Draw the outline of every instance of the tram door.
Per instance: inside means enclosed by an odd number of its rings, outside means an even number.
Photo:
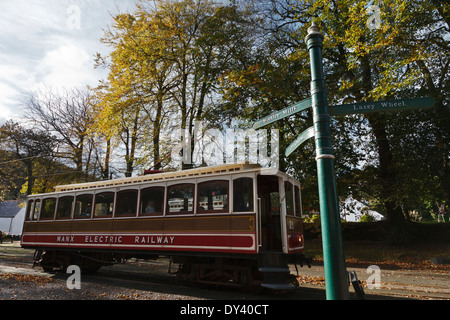
[[[260,226],[261,226],[262,240],[261,247],[262,251],[282,251],[281,223],[280,214],[280,199],[278,177],[266,175],[260,175],[258,178],[258,194],[261,218]]]

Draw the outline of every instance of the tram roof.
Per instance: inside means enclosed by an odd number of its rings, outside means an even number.
[[[107,187],[124,186],[137,183],[151,182],[179,178],[185,178],[201,176],[213,174],[219,174],[236,172],[247,171],[254,171],[264,169],[258,164],[252,164],[245,163],[241,164],[228,164],[206,167],[177,171],[157,173],[151,174],[128,178],[123,178],[111,180],[74,184],[55,186],[55,192],[72,191],[83,190]]]

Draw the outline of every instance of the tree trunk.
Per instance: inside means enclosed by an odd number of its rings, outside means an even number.
[[[366,115],[374,133],[378,150],[379,164],[379,177],[381,181],[381,198],[387,217],[389,229],[388,234],[389,241],[394,244],[401,244],[409,241],[408,232],[406,228],[406,221],[404,217],[402,209],[392,196],[395,192],[396,172],[393,162],[393,158],[392,151],[390,147],[386,127],[386,118],[384,114],[375,114]],[[362,90],[365,96],[368,96],[373,88],[372,83],[372,71],[371,64],[368,54],[360,58],[362,70]]]
[[[33,161],[29,159],[30,160],[22,161],[26,164],[27,172],[27,178],[28,182],[27,187],[27,195],[31,195],[34,182],[35,178],[34,180],[32,169],[33,169]]]
[[[163,93],[159,93],[157,99],[157,110],[153,128],[153,155],[154,165],[153,169],[158,171],[161,167],[160,150],[160,141],[161,121],[163,105]]]
[[[111,143],[109,138],[107,138],[107,145],[106,150],[105,161],[102,173],[102,177],[106,180],[109,179],[110,165],[110,157],[111,147]]]
[[[372,127],[377,143],[379,158],[379,177],[381,180],[381,196],[384,208],[386,212],[389,229],[388,240],[394,244],[406,244],[410,241],[406,221],[401,207],[391,196],[395,194],[396,176],[396,171],[393,164],[393,158],[386,131],[386,120],[385,115],[375,114],[373,115],[366,115],[369,122]]]

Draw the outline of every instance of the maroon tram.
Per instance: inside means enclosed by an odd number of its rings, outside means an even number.
[[[174,172],[168,172],[107,181],[60,186],[52,193],[29,196],[21,246],[25,248],[36,248],[35,259],[46,271],[76,265],[86,271],[92,271],[104,266],[125,261],[130,258],[156,259],[160,257],[169,257],[171,262],[179,264],[178,275],[197,282],[218,283],[229,285],[259,285],[276,289],[289,287],[290,277],[288,262],[304,262],[303,251],[304,245],[301,204],[300,182],[281,172],[274,172],[258,165],[232,164]]]

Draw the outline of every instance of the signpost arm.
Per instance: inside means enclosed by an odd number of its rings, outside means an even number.
[[[323,76],[322,53],[322,46],[323,36],[320,32],[318,27],[313,23],[308,30],[308,34],[306,40],[310,56],[311,72],[311,90],[315,137],[320,210],[324,264],[326,291],[326,296],[328,300],[348,299],[348,279],[345,264],[341,226],[335,180],[333,148],[331,146],[330,116],[328,112],[326,84]]]

